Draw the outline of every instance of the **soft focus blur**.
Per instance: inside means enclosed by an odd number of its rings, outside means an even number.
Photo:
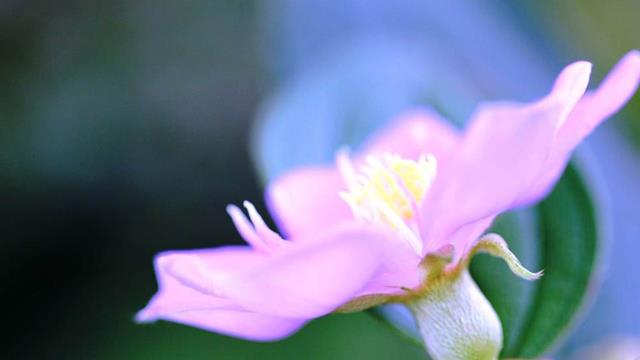
[[[260,179],[250,158],[251,127],[262,103],[297,76],[334,58],[337,52],[356,51],[364,43],[384,47],[419,43],[432,59],[444,54],[457,60],[461,76],[471,69],[484,76],[474,80],[485,87],[484,98],[530,100],[544,93],[560,67],[578,58],[593,61],[596,81],[628,50],[640,47],[640,3],[634,0],[513,2],[458,0],[448,2],[326,1],[271,0],[267,1],[76,1],[3,0],[0,4],[0,197],[2,252],[2,298],[4,304],[5,358],[28,359],[242,359],[264,358],[353,359],[422,358],[421,352],[367,314],[335,315],[316,321],[288,340],[269,344],[250,343],[167,322],[137,326],[131,319],[157,289],[150,261],[160,250],[210,247],[241,242],[224,211],[225,205],[249,199],[264,211]],[[611,336],[640,337],[640,265],[635,256],[640,253],[638,214],[640,207],[640,101],[637,95],[620,114],[599,129],[587,145],[605,181],[613,235],[606,248],[602,288],[574,332],[555,350],[559,359]],[[467,99],[453,77],[441,86],[460,96],[459,118],[471,111],[475,99]]]

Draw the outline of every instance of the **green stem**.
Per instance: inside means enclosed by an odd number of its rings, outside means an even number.
[[[444,276],[437,279],[424,294],[407,304],[415,317],[429,355],[435,360],[496,360],[502,347],[502,328],[499,318],[466,269],[451,276]]]

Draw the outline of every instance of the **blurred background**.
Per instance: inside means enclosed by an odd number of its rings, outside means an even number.
[[[2,353],[9,359],[237,359],[265,358],[354,359],[421,358],[421,353],[367,314],[335,315],[314,322],[296,335],[279,343],[255,344],[165,322],[144,326],[133,324],[132,317],[157,289],[150,261],[160,250],[210,247],[241,242],[224,211],[225,205],[249,199],[263,209],[261,179],[250,156],[253,125],[264,108],[283,95],[318,81],[326,69],[341,63],[349,73],[349,64],[374,63],[394,74],[414,68],[374,54],[399,54],[417,69],[428,68],[435,74],[443,63],[460,71],[433,80],[441,100],[455,103],[451,118],[464,118],[478,100],[507,98],[527,101],[543,95],[562,66],[578,58],[592,61],[597,82],[626,51],[640,47],[640,3],[634,0],[505,2],[489,0],[433,2],[251,0],[223,1],[87,1],[1,0],[0,9],[0,227],[5,339]],[[614,236],[606,248],[602,289],[572,335],[556,349],[559,359],[603,339],[619,336],[640,337],[640,264],[632,255],[639,253],[640,169],[640,100],[637,95],[619,115],[600,128],[585,145],[606,180],[607,200]],[[463,84],[471,80],[484,91],[470,95]],[[397,91],[389,85],[376,94],[393,98]],[[422,75],[418,70],[399,77],[410,80]]]

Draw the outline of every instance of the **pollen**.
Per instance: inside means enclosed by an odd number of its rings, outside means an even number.
[[[348,185],[348,191],[341,192],[340,196],[346,201],[355,216],[365,220],[377,222],[381,221],[397,229],[401,221],[405,225],[413,220],[436,175],[437,164],[434,155],[421,155],[417,161],[402,158],[397,155],[387,153],[380,157],[368,157],[364,165],[357,171],[353,169],[348,159],[342,161],[341,169]]]

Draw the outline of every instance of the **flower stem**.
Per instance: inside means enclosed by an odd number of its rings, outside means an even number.
[[[435,360],[493,360],[497,359],[502,346],[502,328],[499,318],[470,275],[467,269],[449,275],[440,277],[419,297],[407,304],[415,318],[429,355]]]

